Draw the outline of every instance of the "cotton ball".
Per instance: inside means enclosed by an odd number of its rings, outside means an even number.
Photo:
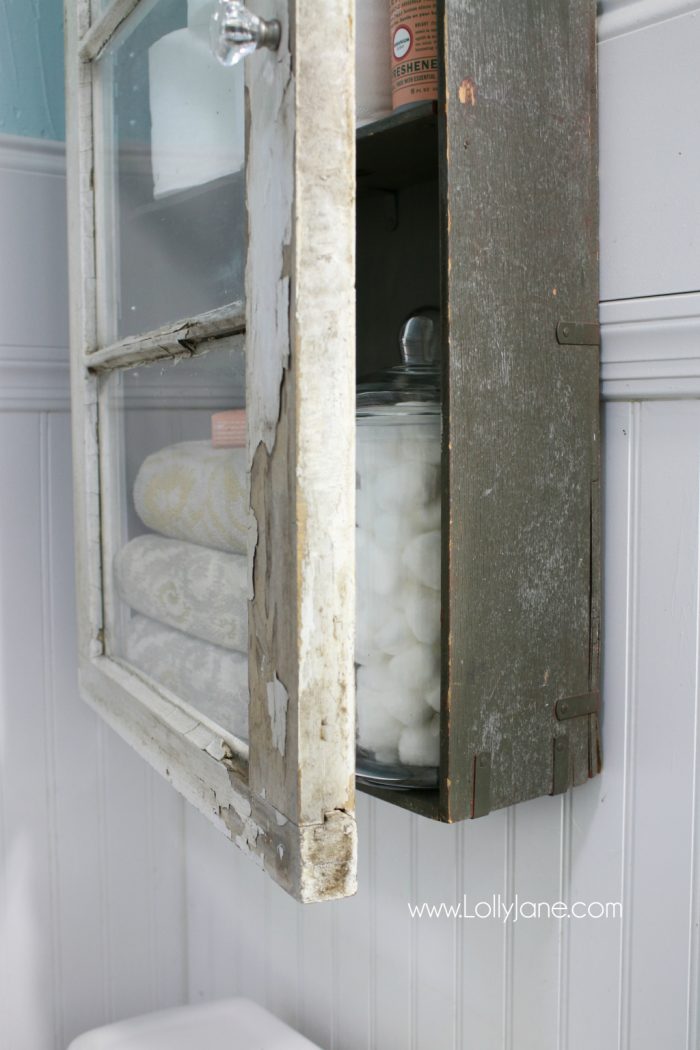
[[[377,511],[373,521],[373,533],[377,543],[384,550],[395,550],[403,547],[412,534],[411,522],[406,514],[395,510]]]
[[[399,549],[383,549],[374,542],[374,547],[372,581],[372,589],[377,596],[390,596],[397,588],[403,576],[400,553]]]
[[[439,591],[440,587],[441,552],[441,534],[439,530],[424,533],[409,541],[403,551],[402,562],[414,578],[426,586]]]
[[[387,612],[393,612],[395,608],[393,604],[372,594],[362,591],[358,588],[356,592],[356,619],[355,662],[359,664],[376,664],[382,661],[386,666],[386,657],[377,646],[376,635],[378,630],[386,618]]]
[[[387,596],[395,589],[401,576],[401,569],[399,556],[396,551],[389,551],[381,549],[370,534],[364,529],[356,528],[356,572],[358,588],[364,591],[369,591],[377,595]]]
[[[406,727],[401,734],[399,741],[399,757],[403,764],[413,766],[439,766],[440,750],[440,730],[439,717],[435,715],[427,725]]]
[[[376,466],[385,465],[391,465],[400,459],[400,449],[401,437],[400,430],[394,425],[377,423],[375,418],[375,422],[371,429],[371,441],[368,443]]]
[[[424,724],[429,720],[433,713],[430,707],[426,704],[422,690],[407,688],[393,681],[380,692],[380,699],[385,711],[405,726],[416,726]]]
[[[421,533],[435,530],[440,528],[441,520],[441,502],[439,498],[423,506],[417,506],[411,510],[411,523],[414,532]]]
[[[439,671],[438,655],[434,648],[420,643],[417,643],[390,659],[388,667],[390,675],[397,684],[408,690],[424,690],[432,684]]]
[[[427,645],[431,645],[439,641],[441,632],[441,606],[440,593],[432,588],[425,587],[417,583],[407,585],[403,594],[405,617],[410,629],[417,640]]]
[[[398,764],[399,759],[398,750],[396,747],[391,749],[377,749],[374,753],[374,757],[376,761],[384,766],[389,766]]]
[[[358,668],[356,678],[358,689],[366,690],[379,693],[383,693],[392,686],[392,681],[389,668],[389,662],[384,656],[380,659],[369,664]]]
[[[357,690],[372,695],[386,712],[404,725],[413,725],[425,723],[432,714],[424,699],[422,691],[418,688],[399,682],[391,670],[392,661],[382,660],[370,665],[357,667]]]
[[[439,465],[441,461],[441,436],[439,426],[425,424],[407,428],[401,444],[402,457],[409,462],[422,462],[435,465]]]
[[[373,612],[373,603],[365,602],[360,606],[359,602],[356,612],[355,662],[359,664],[367,664],[376,663],[380,658],[380,652],[376,643],[376,630],[377,626]]]
[[[395,428],[382,426],[364,426],[358,420],[357,435],[357,447],[356,462],[361,463],[363,478],[367,476],[371,479],[375,479],[379,472],[393,467],[400,461],[401,457]]]
[[[434,711],[439,712],[441,705],[441,686],[439,680],[435,685],[426,691],[425,698],[427,703]]]
[[[384,510],[395,508],[409,511],[413,508],[431,503],[438,497],[440,488],[440,472],[438,466],[416,463],[400,463],[392,469],[385,469],[378,474],[376,491],[377,505]]]
[[[356,524],[364,529],[371,531],[376,514],[376,493],[375,489],[376,483],[367,471],[356,474]]]
[[[395,608],[387,617],[377,630],[375,636],[375,644],[382,652],[392,655],[396,655],[410,645],[413,640],[412,632],[403,611]]]
[[[372,752],[383,751],[395,751],[398,746],[399,738],[404,727],[382,707],[379,696],[375,691],[358,685],[357,692],[357,741],[360,746]]]
[[[378,652],[391,655],[402,650],[412,643],[413,637],[402,610],[396,606],[396,593],[388,596],[374,594],[365,603],[371,607],[372,638],[367,639],[368,643]]]
[[[365,528],[356,527],[355,532],[356,587],[356,591],[361,593],[369,590],[370,582],[370,575],[369,556],[371,536]]]

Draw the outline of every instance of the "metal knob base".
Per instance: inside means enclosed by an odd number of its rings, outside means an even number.
[[[281,37],[281,26],[277,20],[267,21],[254,14],[240,0],[218,0],[217,8],[211,20],[211,42],[214,55],[224,66],[232,66],[259,48],[266,48],[273,51],[278,49]]]

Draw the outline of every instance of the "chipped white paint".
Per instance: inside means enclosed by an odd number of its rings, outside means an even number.
[[[112,0],[103,13],[82,36],[79,51],[80,58],[86,62],[98,58],[114,34],[138,5],[141,0]],[[84,6],[89,7],[89,3]]]
[[[248,139],[248,210],[251,217],[246,284],[248,311],[248,330],[247,415],[249,456],[251,461],[260,442],[264,443],[269,453],[273,450],[280,407],[280,389],[289,354],[289,261],[286,256],[292,237],[292,208],[294,185],[290,163],[293,153],[295,92],[289,47],[290,8],[284,0],[269,0],[257,5],[256,12],[263,17],[281,21],[282,37],[278,52],[256,54],[246,67],[247,86],[254,101],[250,111],[250,131]],[[251,221],[256,214],[260,221]]]
[[[248,80],[252,113],[284,103],[277,143],[251,150],[248,171],[250,203],[265,196],[269,229],[290,230],[289,243],[269,257],[263,272],[276,285],[261,298],[257,236],[270,237],[270,230],[252,231],[248,275],[249,426],[252,505],[259,531],[253,564],[255,594],[251,607],[251,718],[250,785],[298,828],[305,844],[316,842],[316,832],[333,839],[348,864],[354,864],[354,700],[353,650],[354,592],[354,119],[353,6],[350,0],[332,0],[321,7],[310,0],[297,0],[290,5],[268,2],[260,12],[292,26],[293,79],[289,79],[284,47],[266,72],[251,65]],[[269,684],[275,677],[284,684],[289,696],[284,752],[270,711]],[[271,197],[265,188],[270,156],[280,147],[289,153],[281,169],[290,186]],[[275,309],[289,288],[289,345],[285,345]],[[306,895],[317,893],[308,852],[302,868]],[[341,93],[327,90],[336,80],[345,86]],[[262,375],[257,357],[267,354]],[[287,496],[286,506],[278,498],[283,489]],[[285,208],[292,201],[292,223]]]
[[[95,369],[108,369],[167,358],[176,359],[188,354],[204,353],[213,348],[213,340],[221,341],[224,337],[231,336],[226,346],[233,350],[244,350],[243,332],[245,325],[244,303],[234,302],[191,319],[180,320],[144,335],[130,336],[113,344],[94,351],[90,358],[90,366]]]
[[[281,681],[275,676],[272,681],[267,684],[267,703],[271,726],[271,734],[273,746],[284,756],[286,743],[287,711],[289,700],[289,694]]]

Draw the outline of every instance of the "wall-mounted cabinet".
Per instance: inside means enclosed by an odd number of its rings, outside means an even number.
[[[425,815],[452,822],[582,782],[599,769],[597,721],[599,600],[596,107],[592,0],[542,1],[519,10],[502,0],[472,8],[447,0],[440,6],[441,98],[355,129],[353,0],[259,0],[255,12],[280,26],[279,42],[248,57],[245,72],[216,65],[207,43],[212,4],[199,0],[72,0],[66,5],[70,171],[72,335],[81,689],[107,720],[184,794],[301,901],[352,894],[355,886],[355,683],[368,669],[394,674],[415,706],[408,716],[402,695],[388,720],[387,760],[434,769],[421,788],[395,791],[361,769],[361,787]],[[433,404],[417,431],[395,428],[390,439],[407,461],[378,492],[385,519],[381,538],[373,520],[356,523],[356,383],[398,365],[398,334],[407,315],[438,308],[440,365]],[[370,659],[355,651],[355,597],[359,625],[394,601],[396,632]],[[407,492],[422,484],[431,494],[413,534],[405,533]],[[374,545],[370,570],[359,547],[355,574],[356,525]]]

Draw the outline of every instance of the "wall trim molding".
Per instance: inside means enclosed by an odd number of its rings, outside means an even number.
[[[20,136],[0,134],[0,170],[24,172],[65,177],[66,165],[64,143],[41,139]]]
[[[601,42],[664,22],[674,18],[700,11],[700,0],[631,0],[623,6],[601,14],[598,19],[598,41]]]
[[[607,302],[601,304],[600,312],[602,328],[601,369],[602,395],[604,400],[646,400],[700,398],[700,292]]]
[[[70,368],[66,348],[0,347],[0,412],[53,412],[70,410]]]

